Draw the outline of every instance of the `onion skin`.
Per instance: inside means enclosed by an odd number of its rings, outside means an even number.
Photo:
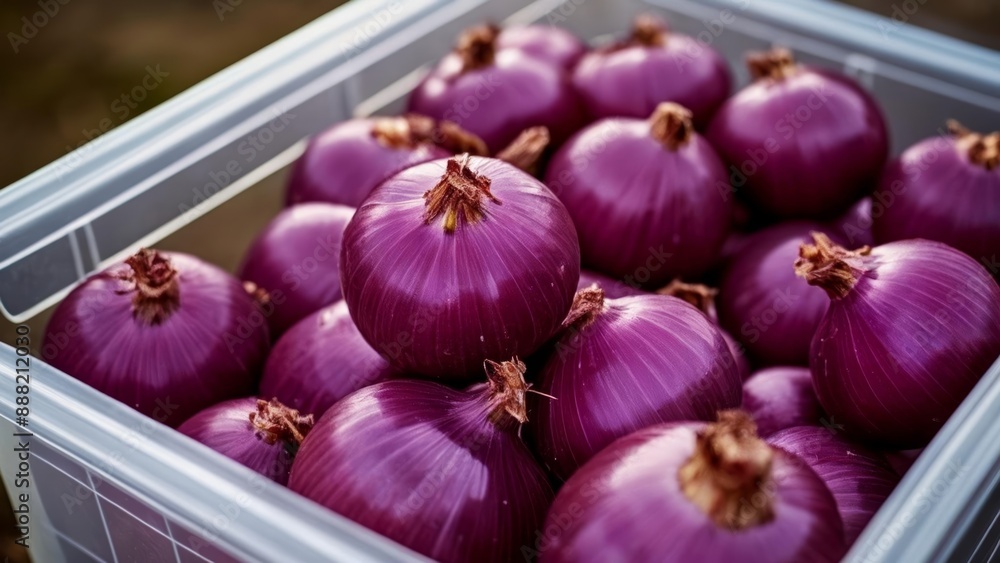
[[[831,218],[843,212],[856,200],[873,189],[888,154],[888,134],[881,112],[872,98],[849,78],[836,72],[796,65],[787,51],[781,49],[750,57],[751,66],[762,66],[763,75],[727,100],[719,109],[705,134],[729,165],[738,182],[737,189],[745,194],[761,212],[779,218]]]
[[[1000,164],[975,163],[970,155],[972,137],[985,137],[957,129],[953,136],[926,139],[909,148],[885,167],[878,190],[875,194],[881,212],[874,224],[875,239],[879,244],[906,239],[919,238],[939,241],[964,252],[982,263],[993,266],[992,274],[997,277],[995,258],[1000,252]],[[993,137],[994,151],[1000,143],[1000,132],[986,137]],[[953,129],[961,127],[952,122]]]
[[[304,437],[314,425],[312,415],[300,416],[298,412],[287,408],[275,401],[269,402],[251,397],[227,401],[203,410],[176,428],[179,432],[194,439],[282,485],[287,484],[294,454]]]
[[[871,246],[875,245],[873,230],[873,202],[871,197],[866,197],[861,199],[849,208],[845,214],[829,225],[831,230],[840,234],[842,239],[848,246],[857,247],[867,245]],[[880,206],[879,213],[883,213]]]
[[[547,518],[544,534],[535,545],[543,563],[594,561],[723,562],[734,561],[761,562],[835,562],[844,554],[843,530],[833,497],[813,470],[780,449],[768,448],[772,455],[767,499],[773,503],[773,520],[733,531],[720,526],[685,495],[678,475],[697,450],[697,435],[708,427],[705,423],[689,422],[658,425],[644,429],[617,440],[579,470],[560,490]],[[743,500],[748,504],[762,499],[758,489],[757,495]]]
[[[543,184],[510,165],[494,159],[473,157],[435,161],[412,167],[382,184],[357,211],[346,231],[341,258],[341,278],[345,299],[361,334],[380,353],[401,370],[454,381],[466,381],[480,372],[484,359],[530,355],[556,332],[570,307],[579,276],[579,249],[575,230],[566,209]],[[456,192],[440,192],[425,199],[423,195],[449,177],[447,191],[475,176],[489,179],[489,198],[484,195],[464,215],[446,210],[428,222],[427,213]]]
[[[843,522],[846,544],[852,544],[897,485],[899,478],[890,468],[884,458],[876,452],[842,438],[825,428],[803,426],[785,429],[767,439],[769,443],[790,453],[802,460],[820,476],[834,496]]]
[[[272,337],[276,338],[302,318],[340,299],[339,256],[343,232],[354,213],[354,209],[345,206],[320,203],[296,205],[279,213],[256,238],[249,249],[239,269],[238,277],[264,289],[268,296],[267,306],[273,308],[267,320]]]
[[[260,396],[275,397],[287,406],[306,414],[315,414],[318,418],[337,401],[362,387],[400,377],[400,373],[368,345],[351,319],[346,303],[341,302],[313,313],[295,325],[277,341],[266,362],[260,385]]]
[[[593,119],[621,116],[626,117],[645,118],[662,102],[668,101],[677,103],[693,111],[696,127],[704,127],[731,91],[731,79],[726,60],[714,50],[687,36],[654,29],[663,25],[647,16],[638,19],[635,25],[655,28],[646,30],[633,30],[632,38],[609,48],[592,51],[581,59],[574,70],[573,83]]]
[[[596,284],[604,291],[606,298],[612,299],[647,294],[642,289],[629,285],[622,281],[611,278],[595,272],[585,270],[581,270],[580,277],[577,287],[577,291],[588,288]]]
[[[119,263],[85,280],[57,306],[47,326],[42,353],[48,363],[113,398],[169,426],[175,426],[206,407],[231,398],[250,395],[254,391],[257,377],[269,347],[269,335],[261,311],[239,282],[223,270],[187,254],[142,249],[128,260],[138,265]],[[174,272],[172,280],[161,283],[146,281],[147,291],[137,285],[136,266],[148,276],[164,278],[167,271]],[[159,306],[153,294],[176,281],[174,298],[161,294],[173,305]],[[139,294],[151,294],[144,305],[136,304]]]
[[[739,406],[741,377],[733,357],[720,332],[701,312],[679,299],[653,294],[604,301],[599,288],[579,292],[563,333],[557,340],[540,377],[539,391],[557,400],[540,399],[531,427],[538,455],[556,476],[565,480],[580,466],[617,438],[644,427],[663,422],[714,419],[718,410]],[[575,311],[585,311],[588,303],[592,312],[574,319]]]
[[[804,284],[795,274],[791,266],[798,255],[799,246],[810,239],[810,231],[823,229],[819,224],[803,222],[790,222],[771,227],[748,236],[734,253],[723,273],[719,285],[718,310],[722,327],[744,345],[753,363],[760,366],[777,365],[808,365],[810,344],[813,334],[828,306],[829,299],[822,291]]]
[[[530,544],[554,495],[546,475],[519,437],[520,421],[507,411],[498,411],[489,384],[479,384],[461,392],[429,381],[395,380],[366,387],[339,402],[322,417],[301,448],[293,465],[289,488],[424,555],[443,562],[488,561],[505,562],[517,559],[522,545]],[[509,388],[521,393],[520,407],[512,410],[523,420],[523,393],[526,388],[522,382]]]
[[[900,241],[854,252],[836,246],[819,234],[812,245],[803,245],[796,268],[808,283],[822,286],[831,296],[831,303],[812,341],[810,366],[817,395],[825,410],[854,438],[897,450],[925,446],[1000,354],[1000,288],[984,268],[967,255],[940,243],[922,240]]]
[[[784,429],[801,426],[821,426],[824,422],[824,414],[813,389],[810,371],[806,368],[781,366],[765,369],[757,372],[744,382],[742,408],[752,416],[757,426],[759,435],[766,438]],[[832,426],[833,422],[826,421]]]
[[[555,190],[573,218],[579,232],[583,263],[587,267],[622,280],[627,284],[653,288],[661,286],[676,277],[695,278],[705,272],[715,261],[730,230],[731,201],[720,196],[717,185],[729,186],[724,166],[709,144],[691,128],[690,113],[675,104],[662,104],[649,120],[627,119],[609,119],[595,123],[574,136],[555,153],[546,172],[546,184]]]
[[[535,25],[505,27],[501,30],[497,39],[497,49],[517,49],[532,57],[565,70],[570,71],[587,51],[587,45],[569,31],[555,26]]]

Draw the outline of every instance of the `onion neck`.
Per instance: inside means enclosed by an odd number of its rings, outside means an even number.
[[[678,298],[690,304],[701,311],[702,313],[711,318],[715,318],[715,300],[718,290],[714,289],[702,284],[694,284],[686,283],[678,279],[674,279],[671,283],[657,291],[658,294],[670,296]]]
[[[679,470],[678,479],[682,493],[720,527],[730,530],[740,530],[767,523],[774,518],[774,507],[772,475],[773,450],[756,433],[756,427],[749,415],[741,411],[724,411],[719,413],[719,420],[697,433],[694,454]]]
[[[166,256],[155,250],[143,248],[124,261],[131,269],[123,275],[122,279],[132,282],[134,294],[132,311],[134,318],[149,326],[157,325],[165,321],[179,306],[179,273],[174,269]]]
[[[569,312],[562,324],[563,329],[582,330],[594,322],[598,316],[605,308],[605,292],[595,283],[589,287],[577,291]]]
[[[634,45],[648,47],[657,47],[665,44],[667,31],[662,21],[654,16],[647,14],[642,14],[635,18],[629,40],[629,45]]]
[[[543,126],[528,128],[520,134],[509,146],[497,153],[496,158],[507,162],[530,174],[534,174],[537,170],[542,155],[550,143],[550,137],[548,129]]]
[[[832,242],[826,234],[812,231],[813,244],[805,243],[800,246],[799,257],[794,264],[796,274],[806,280],[809,284],[823,288],[832,299],[840,299],[846,296],[868,269],[865,263],[865,257],[872,251],[868,245],[853,251],[848,250]]]
[[[1000,168],[1000,131],[987,134],[976,133],[966,128],[955,120],[949,120],[947,124],[950,132],[956,139],[959,149],[965,152],[970,162],[984,168],[989,171]]]
[[[650,118],[650,133],[653,138],[671,151],[675,151],[689,143],[694,132],[694,126],[692,121],[693,115],[691,111],[681,105],[670,102],[664,102],[659,104]]]
[[[296,410],[285,406],[273,397],[270,401],[259,399],[256,404],[256,411],[249,414],[249,420],[260,436],[267,444],[272,445],[280,441],[295,449],[300,445],[314,424],[314,418],[312,414],[303,416]]]
[[[372,137],[383,146],[395,149],[412,149],[422,144],[429,143],[433,137],[435,129],[435,121],[431,118],[414,114],[408,114],[400,117],[378,117],[373,119],[371,131]]]
[[[270,294],[265,289],[250,281],[245,281],[243,284],[243,288],[259,307],[263,308],[267,308],[271,301]]]
[[[526,369],[525,363],[515,357],[508,361],[498,363],[487,359],[485,365],[487,377],[486,395],[489,408],[489,421],[501,428],[519,427],[527,421],[526,393],[530,390],[530,385],[525,381],[524,376]]]
[[[424,220],[426,224],[430,224],[440,215],[444,215],[443,229],[447,233],[454,233],[461,218],[465,223],[470,225],[482,220],[485,214],[484,198],[498,205],[502,203],[490,191],[491,180],[487,177],[474,172],[469,168],[470,154],[465,154],[450,159],[447,163],[445,172],[437,184],[423,195],[426,207]]]
[[[433,139],[436,144],[454,154],[461,154],[466,153],[477,156],[488,156],[489,151],[484,141],[476,135],[462,128],[456,123],[449,121],[441,121],[435,130]]]
[[[463,65],[462,69],[463,73],[489,66],[495,62],[496,40],[501,30],[496,25],[482,25],[469,28],[460,35],[456,48],[457,52],[461,58]]]
[[[769,79],[776,81],[782,80],[795,74],[798,69],[793,56],[789,50],[785,48],[778,47],[765,52],[750,53],[746,59],[749,71],[754,80]]]

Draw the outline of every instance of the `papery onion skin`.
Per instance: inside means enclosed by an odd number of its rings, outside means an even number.
[[[309,203],[294,206],[279,213],[259,234],[248,250],[237,274],[240,279],[251,282],[267,293],[268,323],[272,338],[276,338],[302,318],[340,299],[339,256],[343,233],[355,210],[346,206],[321,203]]]
[[[520,423],[508,412],[498,412],[488,384],[479,384],[460,392],[430,381],[396,380],[369,386],[340,401],[323,416],[300,449],[293,466],[289,488],[420,553],[442,562],[490,561],[503,562],[518,559],[522,545],[529,544],[544,521],[545,513],[554,495],[547,476],[518,436]],[[514,411],[523,420],[523,400]],[[523,378],[520,386],[511,385],[510,389],[523,394]]]
[[[286,204],[291,205],[314,201],[357,207],[380,182],[399,171],[415,164],[449,156],[450,152],[429,142],[419,142],[409,146],[388,146],[373,135],[373,129],[381,118],[360,118],[338,123],[310,140],[305,152],[296,162],[291,173],[286,194]]]
[[[621,436],[653,424],[682,420],[712,420],[718,410],[739,406],[741,380],[737,365],[720,332],[699,310],[676,298],[652,294],[604,301],[599,288],[579,291],[563,333],[555,342],[540,378],[539,391],[557,399],[537,401],[537,414],[531,424],[537,453],[554,475],[564,480],[602,448]],[[591,311],[574,320],[575,311],[587,311]]]
[[[546,173],[546,184],[553,188],[573,217],[579,233],[583,262],[586,267],[623,280],[627,284],[653,288],[660,287],[675,277],[694,278],[704,273],[715,261],[730,229],[731,199],[719,195],[718,186],[729,186],[724,166],[710,145],[692,129],[689,112],[674,104],[661,104],[649,120],[619,118],[599,121],[574,136],[554,154]]]
[[[731,97],[720,107],[705,134],[721,155],[736,171],[743,187],[738,188],[762,212],[778,218],[831,218],[845,211],[850,204],[873,189],[888,154],[888,132],[881,112],[873,99],[848,77],[833,71],[796,65],[786,50],[778,49],[768,53],[751,55],[749,61],[758,79]]]
[[[758,371],[744,382],[742,408],[752,416],[757,426],[759,435],[766,438],[782,430],[799,426],[821,426],[825,423],[831,427],[835,423],[824,418],[824,414],[813,389],[810,371],[806,368],[787,366],[776,366]]]
[[[637,287],[629,285],[622,281],[608,277],[598,273],[586,270],[581,270],[577,291],[588,288],[596,283],[604,292],[607,299],[613,299],[646,294],[647,292]]]
[[[178,432],[190,437],[282,485],[287,483],[295,452],[315,422],[311,415],[303,416],[275,401],[266,401],[250,397],[226,401],[199,412],[178,427]]]
[[[941,243],[922,240],[900,241],[854,252],[837,247],[820,235],[812,245],[803,245],[796,267],[808,283],[821,285],[831,296],[830,305],[813,337],[810,365],[817,395],[825,410],[853,437],[890,448],[903,449],[925,446],[1000,354],[1000,289],[986,270],[972,258]]]
[[[734,561],[781,563],[798,561],[835,562],[844,554],[843,530],[834,499],[817,475],[801,461],[779,449],[773,449],[768,499],[773,503],[773,521],[735,531],[721,527],[686,497],[679,483],[679,472],[696,450],[696,435],[707,427],[705,423],[689,422],[651,426],[615,441],[584,466],[561,488],[550,510],[543,535],[534,546],[542,563],[593,561],[649,561],[686,563],[693,561],[719,563]],[[760,497],[745,499],[748,506]]]
[[[587,50],[587,45],[570,32],[557,26],[535,25],[506,27],[501,30],[497,39],[497,48],[502,49],[517,49],[535,58],[568,71],[572,69]]]
[[[822,225],[806,222],[790,222],[771,227],[748,236],[731,258],[719,283],[718,308],[721,326],[744,345],[753,363],[761,366],[774,365],[808,365],[810,341],[829,303],[829,298],[820,290],[803,284],[791,267],[798,255],[799,246],[810,239],[810,231],[823,229]]]
[[[834,428],[823,428],[812,426],[802,426],[785,429],[768,438],[769,443],[798,457],[817,473],[831,491],[837,503],[844,527],[845,538],[848,545],[854,542],[874,515],[898,484],[899,478],[880,454],[839,436]]]
[[[342,288],[351,314],[364,338],[395,366],[406,371],[460,382],[476,376],[486,358],[529,356],[554,334],[568,311],[579,276],[579,249],[575,228],[563,205],[543,184],[510,165],[494,159],[475,157],[430,162],[410,168],[382,184],[358,210],[346,230],[341,258]],[[483,215],[471,220],[447,211],[429,221],[426,216],[434,197],[423,195],[441,182],[446,175],[457,178],[480,176],[489,179],[490,198],[483,194],[476,205]]]
[[[318,417],[339,400],[360,388],[384,381],[401,377],[401,373],[393,367],[364,340],[351,318],[346,303],[340,302],[309,315],[294,326],[277,341],[266,362],[260,385],[260,396],[275,397],[287,406]]]
[[[909,148],[885,167],[879,187],[874,194],[883,210],[873,225],[877,243],[917,238],[939,241],[964,252],[982,263],[993,266],[992,275],[998,276],[995,261],[1000,252],[1000,157],[995,156],[1000,144],[1000,132],[984,136],[961,130],[958,124],[953,122],[954,136],[926,139]],[[970,141],[986,142],[992,139],[994,159],[976,163],[970,153],[975,150]]]
[[[164,424],[174,427],[202,409],[225,400],[251,394],[270,344],[266,323],[256,303],[235,278],[215,266],[187,254],[143,249],[129,259],[135,266],[120,262],[82,282],[57,306],[47,325],[42,355],[49,364]],[[149,297],[141,307],[135,301],[139,295],[135,268],[142,268]],[[173,290],[156,297],[152,295],[176,283]]]
[[[700,128],[705,125],[730,93],[731,80],[727,62],[718,52],[689,36],[655,29],[663,25],[647,16],[637,19],[636,27],[644,26],[651,29],[634,29],[632,38],[607,48],[594,50],[583,57],[574,69],[573,82],[592,118],[596,119],[619,116],[645,118],[662,102],[675,102],[693,111],[695,124]]]

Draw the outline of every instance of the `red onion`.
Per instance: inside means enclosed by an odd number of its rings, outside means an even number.
[[[346,303],[342,301],[314,313],[292,327],[275,345],[267,360],[260,385],[260,396],[275,397],[285,404],[302,412],[320,416],[337,401],[360,388],[397,377],[401,374],[367,344],[350,317]]]
[[[795,457],[769,445],[755,435],[752,421],[743,413],[728,411],[719,414],[719,422],[711,424],[689,422],[653,426],[617,440],[578,471],[559,492],[532,553],[541,552],[541,563],[592,561],[725,562],[729,561],[778,563],[838,561],[845,551],[843,529],[834,498],[815,472]]]
[[[754,419],[760,435],[766,438],[782,430],[798,426],[827,426],[833,429],[835,422],[825,419],[823,412],[812,386],[812,378],[808,369],[800,367],[773,367],[756,372],[744,383],[742,406]]]
[[[842,235],[842,239],[850,246],[874,245],[873,222],[872,214],[873,210],[873,202],[871,197],[864,197],[851,206],[846,213],[830,224],[830,229]]]
[[[595,284],[598,285],[604,292],[607,299],[614,299],[638,295],[643,295],[648,293],[634,286],[629,285],[622,281],[611,278],[598,273],[585,270],[581,270],[580,277],[577,287],[577,291],[588,288]]]
[[[492,26],[478,26],[466,30],[460,37],[454,51],[448,54],[412,92],[408,101],[409,110],[441,120],[453,122],[482,138],[491,151],[495,152],[506,146],[523,130],[535,126],[548,127],[555,144],[559,144],[578,128],[582,120],[581,108],[567,76],[563,70],[528,54],[520,48],[503,48],[497,44],[498,29]]]
[[[211,448],[282,485],[287,483],[295,452],[313,425],[313,415],[301,416],[298,411],[286,407],[276,400],[266,401],[251,397],[226,401],[199,412],[179,426],[177,430]]]
[[[731,258],[720,279],[718,304],[721,325],[744,345],[754,363],[760,365],[808,365],[811,339],[830,301],[820,290],[805,285],[796,276],[791,266],[798,255],[799,246],[810,239],[809,232],[823,228],[818,223],[794,222],[777,225],[750,235]]]
[[[362,389],[339,402],[322,417],[301,447],[293,465],[289,488],[420,553],[442,562],[505,562],[515,560],[542,524],[553,493],[546,475],[519,437],[520,425],[526,421],[524,364],[516,360],[499,364],[487,361],[489,381],[460,392],[433,382],[412,380],[387,381]]]
[[[648,116],[662,102],[670,101],[685,106],[693,112],[695,122],[700,128],[705,125],[729,94],[731,86],[730,74],[724,58],[707,45],[685,35],[668,32],[660,21],[650,16],[641,16],[636,19],[630,38],[607,48],[596,50],[584,56],[577,65],[573,77],[573,83],[593,118],[620,116],[642,118]]]
[[[319,309],[340,299],[339,258],[342,235],[354,212],[353,208],[323,203],[311,203],[294,206],[279,213],[255,239],[244,258],[238,274],[241,279],[251,282],[266,292],[265,311],[269,313],[268,322],[272,338],[276,338],[299,320]]]
[[[737,366],[719,330],[696,309],[678,299],[654,294],[605,301],[602,290],[596,287],[579,291],[564,325],[564,332],[557,340],[540,377],[539,390],[557,400],[540,400],[532,428],[540,457],[558,478],[565,479],[601,449],[623,435],[656,423],[684,420],[711,420],[718,410],[739,406],[741,379]]]
[[[786,49],[748,56],[748,65],[755,81],[734,95],[720,107],[708,129],[707,135],[722,157],[731,164],[734,187],[745,194],[763,212],[780,217],[834,217],[874,187],[888,152],[888,135],[882,115],[873,99],[849,78],[836,72],[797,65]]]
[[[675,277],[697,277],[713,264],[729,231],[731,201],[718,195],[717,184],[728,185],[724,166],[710,145],[693,130],[690,112],[675,104],[665,103],[658,106],[650,119],[607,119],[592,125],[569,140],[553,157],[546,174],[546,183],[555,190],[569,211],[578,229],[584,264],[600,272],[614,276],[631,285],[660,286]]]
[[[1000,131],[985,135],[972,132],[952,120],[949,124],[952,136],[927,139],[906,150],[885,168],[879,189],[874,193],[873,215],[876,219],[874,226],[876,238],[879,243],[915,238],[924,238],[945,243],[994,268],[992,273],[997,276],[996,257],[1000,250]]]
[[[818,398],[826,411],[853,436],[899,449],[925,446],[1000,354],[1000,288],[986,270],[972,258],[943,244],[921,240],[902,241],[851,252],[832,243],[825,235],[814,233],[815,244],[803,244],[795,269],[810,284],[823,288],[832,300],[812,342],[810,365]]]
[[[798,457],[814,470],[825,483],[835,498],[844,527],[844,532],[847,545],[852,544],[894,489],[899,479],[881,455],[840,437],[825,428],[802,426],[783,430],[767,439],[769,443]]]
[[[175,426],[200,410],[227,399],[251,394],[270,342],[263,313],[237,280],[218,268],[189,255],[142,249],[135,255],[91,277],[73,290],[56,308],[46,328],[43,356],[51,365],[162,423]]]
[[[579,248],[573,223],[560,201],[540,182],[508,164],[497,160],[466,155],[415,166],[382,183],[358,210],[345,232],[341,263],[343,293],[359,331],[374,348],[401,370],[457,381],[477,373],[486,358],[530,355],[557,331],[570,306],[579,275]]]
[[[496,46],[498,50],[509,49],[517,49],[532,57],[568,71],[572,69],[587,50],[587,46],[578,38],[569,31],[555,26],[529,25],[525,26],[513,26],[501,29],[496,39]]]

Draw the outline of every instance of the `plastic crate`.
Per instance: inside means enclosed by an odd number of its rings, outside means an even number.
[[[696,36],[728,56],[739,84],[746,82],[742,53],[776,44],[792,47],[801,61],[840,69],[854,76],[880,100],[890,122],[894,152],[937,131],[948,117],[985,129],[1000,129],[1000,55],[889,19],[828,2],[749,0],[384,1],[368,0],[348,4],[0,192],[0,309],[10,322],[28,322],[37,348],[47,310],[81,279],[139,247],[197,231],[259,202],[277,210],[281,171],[302,152],[304,138],[350,116],[396,111],[427,65],[447,51],[461,28],[485,20],[513,23],[539,22],[564,26],[591,40],[624,31],[637,12],[663,13],[677,31]],[[31,363],[31,552],[36,561],[221,561],[232,560],[361,562],[421,559],[411,552],[284,489],[32,358]],[[846,558],[859,561],[903,561],[990,560],[1000,544],[1000,527],[994,525],[1000,503],[1000,362],[991,369],[913,467]],[[0,343],[0,470],[12,496],[16,466],[13,392],[16,350]],[[234,225],[235,235],[219,245],[217,261],[232,266],[258,225]],[[260,141],[251,161],[241,149],[251,137]],[[200,245],[185,249],[203,256],[212,250]]]

